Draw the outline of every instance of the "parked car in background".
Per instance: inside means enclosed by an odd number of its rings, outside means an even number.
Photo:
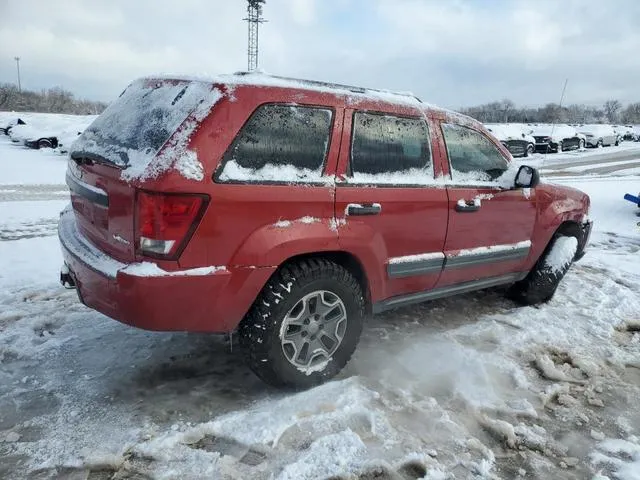
[[[612,125],[600,124],[592,124],[590,125],[583,125],[578,128],[579,132],[585,135],[586,137],[587,146],[594,148],[605,146],[618,145],[620,140]]]
[[[142,79],[131,84],[73,144],[66,177],[72,205],[61,214],[58,229],[64,260],[59,279],[65,286],[78,289],[80,302],[121,322],[149,330],[236,333],[250,367],[261,379],[276,386],[306,388],[332,378],[345,366],[353,354],[368,315],[416,303],[500,285],[510,286],[509,294],[525,306],[549,301],[571,264],[584,255],[592,224],[588,217],[590,197],[576,189],[540,182],[538,170],[524,164],[516,168],[508,151],[480,123],[468,117],[432,107],[411,96],[347,86],[258,75],[232,75],[197,81],[186,79]]]
[[[86,116],[66,115],[34,114],[34,116],[21,124],[13,125],[9,132],[11,141],[29,148],[38,149],[49,148],[54,150],[59,153],[67,153],[70,146],[93,120],[97,117],[92,115]]]
[[[627,132],[627,128],[623,126],[619,125],[612,125],[612,127],[616,135],[618,144],[624,141],[625,140],[625,136]]]
[[[623,129],[623,139],[629,141],[636,141],[637,137],[635,130],[634,125],[625,125],[620,127]]]
[[[9,135],[12,128],[16,125],[25,125],[26,123],[20,118],[16,118],[12,120],[11,120],[3,126],[0,127],[0,133],[4,134],[5,135]]]
[[[533,126],[531,134],[535,140],[535,148],[537,152],[548,153],[580,149],[584,148],[586,144],[586,136],[579,134],[574,127],[567,125],[546,125],[541,125]]]
[[[513,157],[527,157],[534,153],[535,149],[535,139],[530,135],[525,133],[521,125],[507,124],[485,124],[485,126],[509,151]]]

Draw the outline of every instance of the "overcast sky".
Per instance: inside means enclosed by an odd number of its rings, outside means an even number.
[[[260,68],[269,73],[414,92],[426,101],[454,108],[507,98],[524,105],[538,105],[559,100],[564,78],[569,78],[566,101],[596,104],[614,97],[626,103],[640,100],[640,0],[267,0],[263,15],[269,20],[260,29]],[[246,1],[239,0],[0,0],[0,82],[16,82],[15,56],[20,56],[23,88],[36,89],[61,86],[84,98],[113,100],[132,79],[154,73],[220,74],[246,69]]]

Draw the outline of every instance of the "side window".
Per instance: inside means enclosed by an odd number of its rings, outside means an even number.
[[[245,124],[224,156],[221,170],[217,175],[217,180],[234,182],[255,181],[301,183],[316,182],[321,180],[322,173],[329,142],[332,120],[332,110],[313,107],[292,106],[277,104],[267,104],[259,107]]]
[[[356,112],[354,116],[351,157],[351,181],[355,183],[402,184],[418,184],[433,183],[433,172],[428,129],[425,120],[361,112]]]
[[[466,127],[453,124],[441,124],[448,153],[453,181],[474,182],[490,182],[495,180],[508,170],[508,162],[494,144],[482,134]]]

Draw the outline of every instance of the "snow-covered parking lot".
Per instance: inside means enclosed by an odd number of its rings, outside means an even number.
[[[353,361],[335,381],[302,393],[280,392],[266,386],[251,373],[225,339],[201,334],[152,333],[129,328],[80,305],[74,291],[64,290],[57,281],[61,260],[55,228],[58,212],[66,205],[65,158],[48,152],[22,149],[0,136],[0,478],[106,479],[110,478],[227,479],[445,479],[449,478],[640,479],[640,228],[635,206],[622,200],[623,194],[640,192],[640,178],[634,162],[640,162],[640,144],[622,144],[628,157],[612,172],[591,171],[612,159],[575,154],[535,159],[552,180],[574,186],[590,193],[595,227],[587,255],[571,269],[551,303],[537,308],[519,308],[495,289],[393,311],[370,319]]]

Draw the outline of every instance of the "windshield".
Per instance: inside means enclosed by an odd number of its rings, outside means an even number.
[[[71,148],[71,157],[89,153],[99,156],[105,161],[123,167],[138,163],[148,163],[152,158],[195,108],[207,97],[211,90],[210,84],[200,82],[139,80],[129,86],[85,131],[76,141]]]

